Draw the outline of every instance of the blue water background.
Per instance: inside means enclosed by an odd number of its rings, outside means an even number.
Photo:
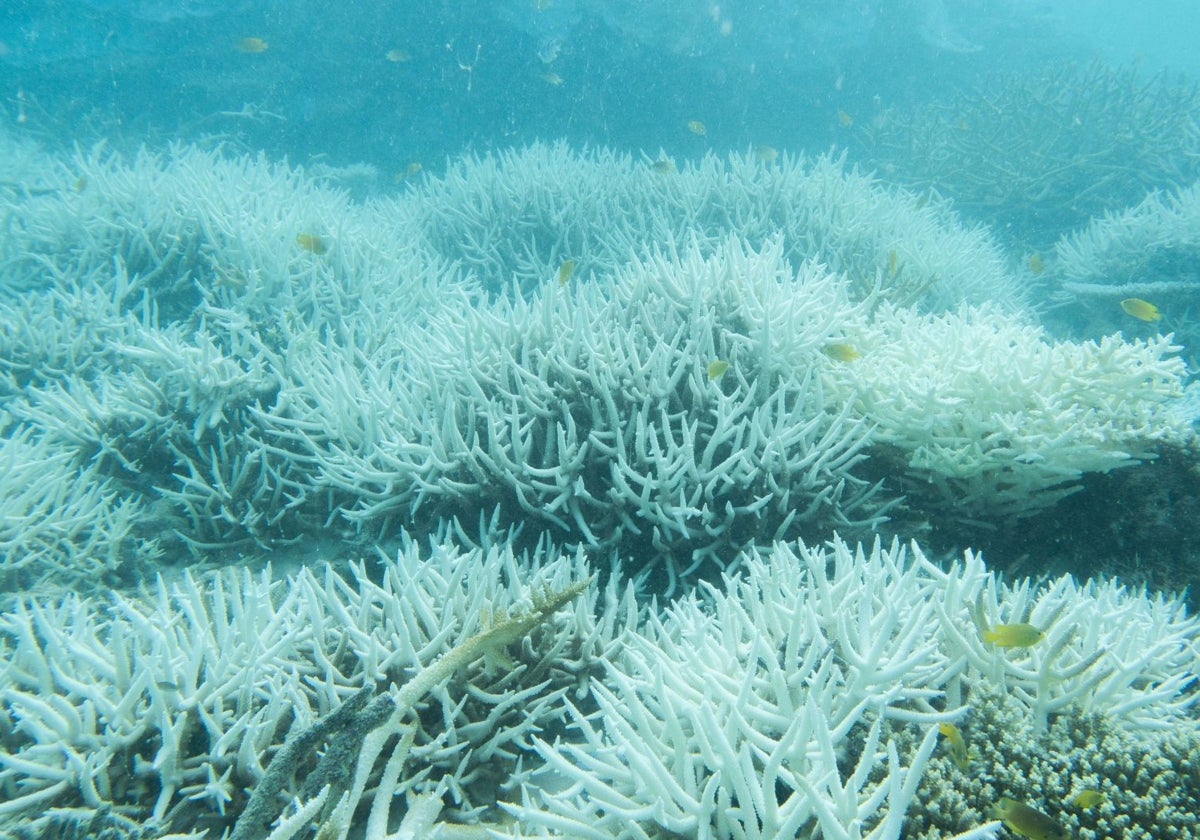
[[[1182,0],[1054,0],[894,0],[874,3],[837,0],[718,2],[711,0],[481,0],[477,2],[250,2],[246,0],[5,0],[0,15],[0,95],[3,117],[50,142],[121,141],[128,144],[215,138],[300,163],[318,156],[334,164],[368,161],[386,170],[418,161],[435,166],[447,156],[566,137],[574,146],[658,150],[684,157],[760,144],[818,151],[847,142],[845,119],[868,120],[883,109],[945,99],[988,78],[1099,58],[1115,66],[1136,62],[1145,70],[1200,75],[1200,5]],[[244,38],[262,39],[265,52],[238,50]],[[686,130],[689,120],[704,123],[703,137]]]

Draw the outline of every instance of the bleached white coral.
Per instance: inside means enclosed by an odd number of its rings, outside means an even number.
[[[1178,600],[1152,598],[1111,584],[1001,585],[974,554],[945,570],[913,547],[854,549],[837,540],[823,549],[780,544],[742,559],[741,572],[671,605],[663,616],[642,617],[630,597],[590,587],[580,601],[526,627],[519,619],[581,587],[583,563],[553,556],[535,570],[501,547],[464,553],[442,544],[425,557],[410,545],[375,583],[364,566],[348,577],[307,572],[281,580],[226,573],[203,584],[189,576],[140,598],[27,600],[0,620],[0,819],[20,819],[50,807],[97,808],[120,801],[174,829],[227,826],[247,808],[246,792],[271,779],[270,789],[300,800],[303,817],[281,816],[278,837],[321,821],[337,834],[349,829],[354,803],[371,798],[377,834],[393,816],[412,826],[452,818],[498,831],[600,838],[658,836],[663,830],[709,837],[770,837],[818,828],[822,836],[896,838],[937,739],[937,722],[970,720],[974,696],[1003,690],[1035,730],[1066,710],[1087,710],[1134,736],[1185,719],[1196,697],[1200,631]],[[373,698],[394,703],[349,737],[353,751],[329,735],[327,753],[348,755],[343,783],[306,748],[290,750],[281,768],[267,768],[268,756],[349,704]],[[1019,619],[1038,623],[1048,637],[1025,650],[996,649],[982,643],[982,628]],[[488,808],[506,787],[517,827],[505,827]],[[990,837],[996,824],[984,824],[962,836]],[[516,668],[492,645],[513,644]]]
[[[202,581],[188,574],[174,584],[162,581],[143,597],[114,596],[109,604],[78,597],[24,601],[0,619],[0,821],[57,806],[133,805],[160,824],[180,828],[212,824],[228,811],[240,812],[247,790],[264,777],[266,761],[290,728],[304,728],[365,686],[401,683],[493,623],[498,626],[580,576],[582,561],[550,554],[532,565],[502,548],[464,552],[439,544],[427,555],[411,544],[385,565],[378,583],[364,564],[352,569],[349,577],[306,570],[286,580],[232,571]],[[410,699],[427,717],[410,719],[412,759],[402,787],[417,785],[433,767],[446,776],[450,799],[467,813],[474,805],[476,784],[487,790],[488,763],[512,761],[523,738],[560,714],[553,701],[598,666],[620,631],[613,623],[622,613],[610,591],[610,624],[597,624],[592,618],[598,593],[594,590],[575,608],[521,641],[520,666],[437,682],[429,699]],[[314,756],[302,754],[286,774],[296,796]]]
[[[818,261],[847,276],[857,297],[872,292],[878,276],[883,293],[895,302],[941,309],[965,301],[1019,308],[1025,294],[1005,265],[998,247],[985,229],[966,227],[945,202],[892,189],[846,165],[844,157],[784,155],[767,165],[751,154],[705,157],[677,168],[670,162],[637,161],[605,150],[580,155],[561,143],[455,161],[441,178],[432,178],[398,204],[397,210],[441,254],[464,261],[485,287],[498,291],[515,282],[527,291],[536,288],[568,258],[575,261],[579,274],[603,277],[666,243],[696,243],[705,257],[732,235],[758,249],[778,237],[793,271],[809,260]]]
[[[1200,246],[1200,183],[1170,192],[1153,192],[1135,206],[1119,212],[1109,212],[1091,222],[1086,228],[1063,237],[1056,245],[1057,262],[1056,269],[1064,289],[1082,297],[1096,297],[1112,301],[1124,297],[1140,296],[1160,299],[1165,295],[1193,294],[1200,289],[1200,275],[1194,267]]]
[[[635,552],[641,565],[661,564],[671,576],[705,563],[725,564],[745,545],[788,537],[800,523],[821,522],[848,529],[877,522],[888,504],[855,470],[870,429],[844,406],[827,400],[813,367],[824,345],[864,316],[865,307],[850,300],[844,283],[811,263],[795,274],[782,258],[778,240],[758,254],[733,239],[707,260],[695,252],[640,262],[602,282],[562,286],[551,276],[529,301],[507,298],[485,308],[452,308],[382,359],[315,358],[280,396],[281,410],[262,414],[280,443],[315,460],[323,481],[354,500],[349,516],[373,527],[389,519],[405,523],[425,510],[472,520],[498,505],[510,522],[525,518],[548,528],[559,539]],[[707,371],[717,361],[729,364],[720,376]]]
[[[2,605],[12,600],[8,594],[49,581],[53,585],[82,585],[114,580],[126,567],[155,556],[155,545],[149,537],[137,534],[136,521],[145,512],[138,501],[122,497],[118,486],[92,464],[80,465],[73,451],[54,444],[30,425],[20,425],[0,418],[0,591]]]
[[[1004,690],[1035,731],[1068,708],[1104,715],[1113,727],[1137,736],[1185,719],[1197,696],[1199,626],[1175,599],[1154,599],[1112,584],[1077,586],[1066,577],[1040,590],[1026,581],[1004,587],[972,553],[947,570],[926,559],[917,547],[861,550],[836,541],[821,549],[782,545],[742,561],[740,575],[676,604],[627,645],[595,690],[596,712],[573,709],[573,734],[537,744],[546,764],[523,774],[519,800],[509,806],[522,828],[540,836],[647,838],[669,833],[711,838],[792,836],[815,830],[823,837],[898,837],[919,776],[932,751],[938,722],[970,720],[972,696]],[[981,631],[996,623],[1028,620],[1046,627],[1047,638],[1024,650],[1006,650],[984,644]],[[992,836],[993,822],[962,836]],[[910,728],[903,740],[886,736]]]
[[[1169,335],[1129,341],[1113,335],[1086,342],[1052,342],[1040,328],[1013,316],[989,310],[969,310],[930,316],[897,308],[881,311],[863,331],[851,335],[863,358],[825,368],[831,386],[875,426],[874,441],[895,448],[909,478],[908,492],[940,500],[942,510],[969,519],[1027,515],[1049,506],[1076,489],[1083,472],[1106,472],[1154,456],[1159,445],[1184,443],[1190,436],[1188,425],[1173,407],[1182,396],[1186,369]]]
[[[875,548],[868,553],[834,542],[826,549],[783,546],[743,561],[741,575],[677,603],[631,642],[595,691],[597,713],[573,712],[576,737],[538,745],[547,766],[524,776],[521,804],[509,806],[523,826],[582,838],[653,837],[665,832],[711,838],[797,836],[815,831],[829,838],[897,838],[924,765],[937,742],[937,722],[961,716],[963,709],[945,707],[943,690],[957,663],[939,643],[939,600],[947,581],[917,550]],[[883,737],[885,721],[901,721],[919,730],[917,749],[903,755]],[[979,590],[986,581],[978,563],[950,574],[960,597]]]

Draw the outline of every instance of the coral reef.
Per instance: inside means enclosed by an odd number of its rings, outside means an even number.
[[[1132,205],[1153,189],[1192,183],[1200,173],[1200,89],[1193,83],[1161,76],[1140,79],[1136,67],[1112,68],[1098,62],[1088,66],[1060,65],[1039,75],[997,79],[981,90],[962,94],[950,102],[926,106],[912,112],[889,110],[862,124],[860,155],[887,178],[920,190],[933,190],[950,198],[970,218],[988,223],[999,237],[1019,249],[1049,250],[1057,237],[1114,208]]]
[[[1167,335],[1127,341],[1115,335],[1078,343],[1050,340],[1043,329],[1016,317],[984,309],[923,316],[910,310],[888,309],[877,313],[865,327],[848,331],[862,354],[861,363],[831,366],[822,371],[833,391],[855,401],[856,411],[874,426],[875,451],[895,447],[894,458],[907,477],[902,487],[915,505],[941,513],[941,519],[992,522],[1031,516],[1079,490],[1081,476],[1133,465],[1165,449],[1190,447],[1194,436],[1190,420],[1179,411],[1187,369]]]
[[[110,602],[72,597],[25,600],[0,618],[0,823],[35,826],[53,823],[53,809],[113,807],[167,831],[193,831],[223,825],[247,807],[246,791],[268,783],[291,799],[320,765],[312,751],[341,731],[328,724],[291,751],[291,760],[271,773],[267,761],[282,742],[311,727],[353,696],[384,698],[391,705],[378,723],[404,717],[408,766],[405,788],[421,789],[428,774],[445,780],[454,813],[474,814],[494,801],[494,781],[508,776],[528,734],[561,718],[557,698],[585,683],[617,643],[623,606],[611,588],[601,624],[595,620],[598,591],[593,585],[573,609],[559,610],[586,587],[581,562],[552,553],[518,559],[505,547],[464,551],[442,543],[423,553],[413,544],[385,563],[377,582],[363,563],[343,575],[305,570],[288,579],[231,570],[202,580],[189,574],[137,596],[114,596]],[[287,800],[270,796],[253,813],[273,820]],[[521,643],[520,666],[498,667],[507,646]],[[486,654],[488,666],[479,673],[472,666]]]
[[[1067,577],[1004,584],[970,551],[957,563],[935,563],[915,546],[831,542],[880,533],[888,517],[959,527],[1053,513],[1079,484],[1135,462],[1194,460],[1195,404],[1169,336],[1051,342],[1039,328],[989,234],[962,226],[946,203],[888,189],[830,157],[766,163],[746,155],[682,166],[540,146],[494,158],[467,159],[393,197],[355,203],[318,174],[181,147],[128,160],[96,150],[50,164],[23,147],[16,153],[46,171],[0,187],[9,235],[0,245],[0,592],[0,833],[17,837],[226,833],[245,840],[499,836],[666,837],[996,837],[986,804],[1007,795],[1062,813],[1056,802],[1078,788],[1063,767],[1089,768],[1109,803],[1069,819],[1082,832],[1144,831],[1158,808],[1173,827],[1195,800],[1195,779],[1163,771],[1154,749],[1192,763],[1200,641],[1181,599]],[[974,745],[971,786],[938,747],[938,725],[956,724]],[[379,561],[250,573],[258,557],[300,562],[324,551]],[[1007,649],[984,642],[985,630],[1031,623],[1030,642]],[[232,568],[179,570],[189,559]]]
[[[45,468],[38,486],[14,485],[0,499],[19,523],[61,493],[67,518],[96,522],[53,539],[33,526],[5,539],[0,574],[21,587],[53,578],[118,581],[179,548],[222,561],[329,533],[353,542],[405,528],[436,529],[442,519],[532,521],[566,542],[613,550],[672,586],[681,573],[722,567],[748,545],[876,527],[905,494],[914,519],[1003,519],[1050,506],[1086,472],[1105,471],[1179,443],[1186,423],[1168,410],[1183,372],[1163,341],[1046,346],[1014,308],[1013,282],[988,236],[959,226],[946,206],[887,190],[829,158],[769,165],[740,155],[667,173],[608,154],[574,156],[563,147],[539,146],[498,159],[469,160],[395,198],[358,203],[298,170],[181,147],[127,161],[99,150],[62,162],[58,187],[10,196],[1,365],[7,445]],[[90,493],[51,488],[72,468],[89,477]],[[988,411],[957,412],[975,389],[996,392]],[[987,296],[999,297],[995,312],[940,310]],[[574,276],[555,279],[566,258],[576,261]],[[715,379],[707,371],[713,361],[730,367]],[[928,398],[949,417],[930,416]]]
[[[640,161],[606,152],[580,156],[558,145],[538,145],[488,158],[468,158],[452,163],[444,177],[428,180],[417,193],[421,200],[403,202],[400,211],[432,246],[448,260],[462,260],[485,288],[497,292],[515,284],[525,291],[541,286],[567,258],[575,261],[579,274],[603,277],[669,243],[699,247],[704,257],[733,235],[757,250],[778,237],[792,272],[814,260],[846,276],[857,299],[877,291],[895,302],[940,311],[963,302],[1021,308],[1025,291],[1005,267],[1003,257],[987,230],[964,226],[947,203],[898,191],[847,166],[843,157],[783,156],[767,164],[750,153],[722,158],[712,155],[677,167],[666,155]]]
[[[1200,346],[1200,329],[1192,312],[1200,286],[1200,272],[1196,268],[1200,253],[1200,184],[1195,183],[1167,191],[1155,191],[1130,208],[1107,212],[1081,229],[1065,235],[1057,242],[1049,279],[1057,284],[1060,296],[1078,305],[1071,308],[1076,321],[1083,321],[1082,329],[1090,332],[1120,330],[1138,335],[1159,328],[1171,331],[1193,361]],[[1118,304],[1125,298],[1140,298],[1154,303],[1163,314],[1162,324],[1140,324],[1123,311]]]

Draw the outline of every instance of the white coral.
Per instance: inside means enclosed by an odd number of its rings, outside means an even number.
[[[905,309],[886,309],[861,331],[850,333],[863,358],[847,364],[826,367],[825,374],[834,392],[855,403],[857,410],[876,427],[874,441],[897,448],[912,479],[909,492],[929,494],[954,516],[994,518],[1034,514],[1078,489],[1082,473],[1108,471],[1155,457],[1159,445],[1185,443],[1192,433],[1175,407],[1182,397],[1186,367],[1169,335],[1129,341],[1115,335],[1080,343],[1051,341],[1042,329],[1018,317],[985,309],[925,316]]]
[[[304,570],[288,580],[231,571],[202,582],[189,574],[173,584],[162,581],[143,598],[114,596],[110,604],[79,598],[27,600],[0,618],[0,819],[56,805],[80,804],[95,808],[132,798],[156,819],[194,820],[207,809],[222,814],[231,800],[263,777],[265,763],[290,726],[305,727],[365,684],[399,682],[478,632],[487,616],[516,615],[548,588],[560,589],[580,572],[579,562],[552,554],[533,567],[503,548],[465,552],[439,545],[429,557],[410,544],[376,583],[364,565],[353,568],[350,578]],[[460,697],[444,684],[434,687],[432,703],[440,709],[438,731],[420,734],[415,752],[420,764],[442,768],[461,807],[471,808],[470,785],[484,762],[509,760],[518,742],[556,714],[553,701],[597,666],[620,629],[591,620],[597,595],[594,590],[566,621],[524,641],[521,668],[470,680],[471,688]],[[415,771],[406,778],[413,784],[424,775]],[[620,614],[610,592],[613,620]]]
[[[936,738],[937,722],[967,718],[973,688],[1002,686],[1025,707],[1035,728],[1069,705],[1105,715],[1133,733],[1181,720],[1195,700],[1198,627],[1177,600],[1152,599],[1113,585],[1074,586],[1065,578],[1044,589],[1002,586],[972,553],[947,571],[927,559],[916,546],[862,551],[836,540],[824,549],[782,545],[742,562],[742,573],[699,597],[679,601],[631,642],[595,691],[597,712],[573,711],[574,735],[538,745],[546,764],[523,775],[520,799],[508,806],[526,831],[594,838],[649,838],[667,832],[711,838],[792,836],[818,827],[822,837],[899,838],[904,814]],[[1047,628],[1047,639],[1029,649],[1012,651],[983,644],[980,630],[996,621],[1034,620]],[[907,727],[915,729],[904,752],[886,734]],[[963,836],[991,836],[995,823]]]
[[[814,521],[855,528],[879,522],[888,501],[856,473],[870,429],[844,405],[827,400],[813,369],[824,346],[864,317],[865,306],[851,301],[844,282],[812,263],[793,273],[776,240],[759,253],[732,239],[707,259],[695,251],[640,261],[611,278],[563,287],[549,277],[530,301],[504,299],[489,307],[449,309],[379,361],[341,356],[306,359],[295,384],[281,394],[281,409],[263,416],[282,447],[303,454],[319,465],[320,480],[355,500],[349,514],[359,522],[406,521],[424,509],[474,519],[478,510],[500,505],[509,519],[532,519],[560,538],[594,546],[637,546],[673,576],[704,564],[723,564],[747,544],[791,536],[799,523]],[[712,378],[705,369],[716,359],[730,364],[723,376]]]

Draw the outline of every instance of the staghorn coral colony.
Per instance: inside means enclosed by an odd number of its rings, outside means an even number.
[[[127,158],[101,148],[61,158],[6,138],[5,172],[0,297],[0,587],[0,834],[30,836],[437,837],[999,837],[995,806],[1011,798],[1081,837],[1189,837],[1198,794],[1196,710],[1200,633],[1183,600],[1108,581],[1000,579],[974,551],[925,552],[907,536],[977,535],[1052,513],[1096,478],[1195,457],[1195,401],[1180,348],[1168,334],[1061,339],[1043,327],[1007,254],[986,229],[962,223],[949,203],[886,186],[838,157],[712,157],[679,166],[550,144],[457,162],[396,196],[352,201],[331,174],[183,146]],[[1070,802],[1085,789],[1104,796],[1086,809]]]

